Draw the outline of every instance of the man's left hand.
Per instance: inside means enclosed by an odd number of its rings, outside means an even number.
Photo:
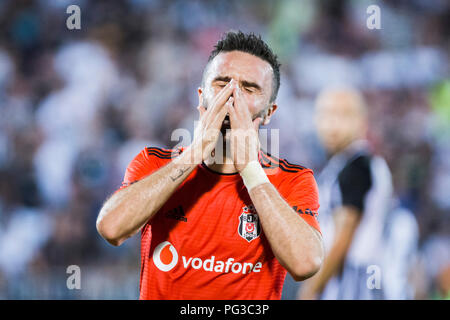
[[[250,161],[258,161],[258,155],[260,144],[259,145],[258,129],[262,119],[259,117],[253,120],[244,97],[243,96],[240,88],[236,88],[233,93],[234,99],[234,103],[232,106],[228,106],[228,112],[230,120],[231,133],[230,137],[231,149],[231,154],[237,171],[241,172]]]

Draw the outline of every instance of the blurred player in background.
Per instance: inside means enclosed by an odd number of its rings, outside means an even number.
[[[280,82],[277,58],[261,38],[251,34],[229,32],[216,46],[208,61],[201,86],[198,90],[200,119],[191,146],[174,150],[147,148],[137,155],[127,169],[122,187],[105,202],[97,220],[98,232],[111,244],[118,245],[141,230],[141,266],[140,299],[280,299],[282,286],[287,270],[297,280],[303,280],[315,274],[320,267],[323,257],[322,238],[317,220],[318,190],[311,170],[271,156],[259,149],[258,126],[268,124],[277,108],[275,101]],[[229,146],[231,153],[223,152],[219,158],[216,154],[224,145]]]
[[[318,178],[321,207],[319,219],[323,233],[326,255],[323,266],[317,274],[300,287],[299,299],[383,299],[382,288],[369,288],[367,283],[369,266],[377,266],[382,272],[383,260],[383,251],[386,245],[383,238],[385,219],[391,206],[392,192],[391,174],[385,161],[381,158],[372,154],[366,138],[368,120],[365,101],[360,93],[350,88],[335,88],[325,90],[319,94],[316,104],[316,124],[319,137],[323,145],[331,157]]]
[[[419,228],[414,214],[408,209],[400,205],[398,199],[394,199],[392,203],[392,208],[386,217],[383,238],[383,247],[381,255],[382,262],[381,267],[382,273],[381,277],[382,279],[381,284],[384,299],[390,299],[398,300],[413,299],[416,293],[412,281],[412,277],[418,264],[419,254],[418,250],[419,240]]]

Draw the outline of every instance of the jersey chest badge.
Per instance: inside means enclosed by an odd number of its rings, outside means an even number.
[[[239,217],[239,223],[238,232],[240,236],[249,242],[260,236],[261,229],[258,216],[255,209],[253,205],[243,206],[241,215]]]

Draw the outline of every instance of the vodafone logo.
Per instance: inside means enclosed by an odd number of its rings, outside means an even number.
[[[197,270],[202,270],[207,272],[226,273],[232,272],[233,273],[240,273],[245,274],[253,272],[259,273],[262,267],[262,263],[257,261],[256,263],[246,262],[241,263],[233,258],[229,258],[223,261],[219,260],[214,256],[204,260],[198,257],[190,257],[182,256],[182,266],[186,269],[191,268]],[[168,241],[165,241],[156,246],[153,253],[153,262],[156,267],[163,272],[167,272],[173,269],[177,264],[179,260],[179,256],[177,251],[173,245]]]
[[[178,254],[174,246],[170,242],[166,241],[159,244],[155,249],[153,253],[153,261],[156,267],[162,271],[167,272],[174,268],[178,262]]]

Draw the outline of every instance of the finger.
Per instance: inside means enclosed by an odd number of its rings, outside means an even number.
[[[254,119],[252,123],[253,123],[253,127],[257,135],[257,136],[259,136],[259,130],[260,125],[263,120],[263,118],[262,117],[258,117]],[[261,144],[259,138],[260,137],[258,137],[257,142],[257,147],[255,147],[259,150],[261,146]]]
[[[239,118],[245,120],[246,118],[247,122],[249,119],[251,122],[251,115],[249,111],[248,106],[246,102],[242,93],[242,89],[238,88],[234,91],[234,95],[236,95],[236,101],[237,103],[236,112]]]
[[[233,97],[229,97],[227,101],[224,105],[225,105],[225,107],[220,109],[214,116],[212,121],[211,122],[210,126],[216,129],[220,129],[220,127],[222,127],[223,120],[225,119],[225,115],[226,116],[228,111],[227,106],[229,106],[233,105],[233,101],[234,101]]]
[[[233,105],[234,101],[233,97],[229,97],[229,98],[225,104],[224,103],[224,107],[219,110],[217,116],[218,125],[221,126],[228,112],[228,111],[227,107]]]
[[[241,88],[237,87],[233,90],[233,95],[235,98],[235,102],[234,107],[236,116],[240,115],[239,114],[239,109],[241,108],[242,104],[242,100],[240,94],[240,89]]]
[[[253,122],[253,128],[256,129],[254,130],[258,132],[260,125],[261,121],[262,123],[262,118],[260,117],[258,117],[254,119]]]
[[[224,106],[228,99],[231,95],[232,94],[235,87],[236,87],[236,83],[234,79],[232,79],[218,94],[214,99],[212,104],[211,111],[209,112],[213,113],[217,112],[217,109],[219,109]]]
[[[197,109],[199,111],[199,115],[201,119],[202,118],[206,111],[206,109],[202,106],[198,106]]]
[[[236,103],[234,97],[229,97],[232,98],[232,103],[226,103],[227,107],[226,107],[228,115],[230,119],[230,127],[232,127],[232,129],[237,122],[238,121],[237,118],[235,104]]]
[[[246,101],[243,94],[242,95],[242,90],[238,89],[240,90],[236,90],[236,99],[235,108],[237,120],[238,118],[240,122],[240,126],[243,128],[253,128],[252,122],[253,118],[251,114]]]

